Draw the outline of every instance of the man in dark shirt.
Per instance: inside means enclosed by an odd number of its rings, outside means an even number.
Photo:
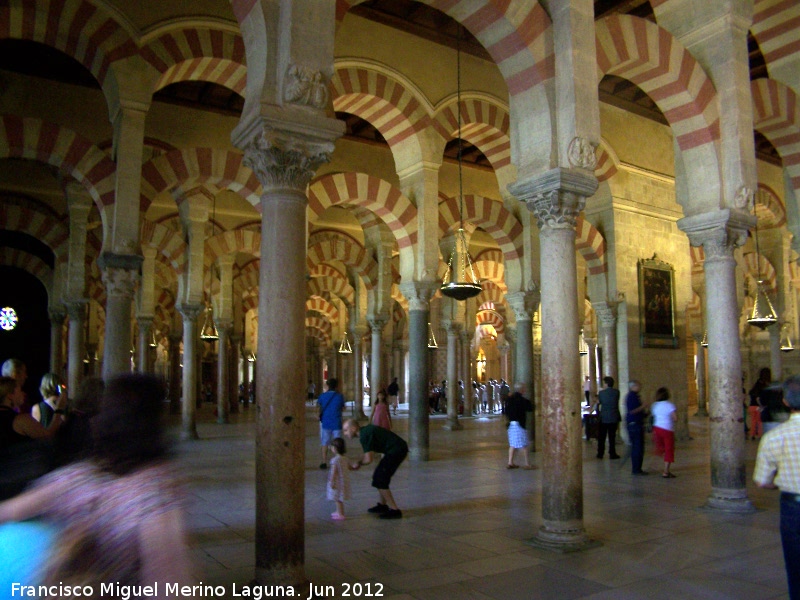
[[[343,426],[344,435],[351,440],[358,437],[364,453],[361,459],[350,464],[351,470],[358,470],[361,466],[370,464],[373,460],[373,453],[379,453],[384,454],[373,474],[372,485],[379,491],[379,500],[375,507],[369,508],[368,512],[379,515],[380,519],[398,519],[402,517],[402,513],[396,504],[389,488],[391,478],[407,455],[408,451],[407,443],[396,434],[391,431],[375,425],[368,425],[361,427],[355,419],[348,419]]]
[[[394,377],[389,385],[387,389],[387,393],[389,398],[389,402],[395,415],[397,414],[398,404],[399,385],[398,384],[397,377]]]
[[[631,451],[632,473],[635,475],[645,475],[648,473],[642,469],[644,454],[644,420],[645,408],[639,395],[640,385],[638,381],[634,380],[629,382],[629,391],[626,397],[626,408],[627,412],[626,417],[627,428],[631,446]]]
[[[600,420],[598,436],[597,459],[603,459],[605,451],[606,436],[608,438],[609,448],[609,454],[611,459],[619,459],[620,457],[616,451],[616,434],[618,425],[620,421],[619,404],[620,394],[618,390],[614,388],[614,379],[609,376],[603,378],[604,389],[599,392],[597,407],[600,416]]]

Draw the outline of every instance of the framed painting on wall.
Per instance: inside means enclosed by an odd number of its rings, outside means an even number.
[[[640,343],[642,348],[678,348],[678,339],[675,335],[675,324],[674,269],[670,264],[662,261],[654,254],[651,259],[640,259],[638,263],[639,293],[640,323]]]

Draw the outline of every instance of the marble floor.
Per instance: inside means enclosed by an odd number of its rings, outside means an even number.
[[[352,499],[346,506],[347,521],[331,521],[332,503],[325,499],[326,472],[320,470],[316,410],[308,407],[306,449],[306,576],[318,589],[343,598],[344,584],[362,583],[361,596],[382,591],[382,598],[400,600],[634,599],[638,598],[747,599],[788,598],[778,527],[778,493],[755,488],[748,479],[748,494],[758,510],[750,515],[723,514],[701,508],[710,490],[707,419],[690,418],[691,440],[676,444],[675,480],[659,477],[661,464],[648,445],[644,468],[652,472],[648,477],[631,477],[629,461],[596,460],[594,443],[584,442],[584,515],[586,530],[601,545],[581,553],[558,554],[529,546],[541,517],[541,471],[506,470],[507,449],[504,424],[500,416],[462,419],[463,431],[443,431],[444,417],[434,416],[431,422],[431,461],[421,464],[404,463],[392,481],[392,489],[404,519],[384,522],[365,512],[377,499],[370,485],[372,467],[351,473]],[[205,583],[240,587],[252,580],[254,569],[254,408],[232,416],[233,424],[217,425],[207,404],[199,411],[199,441],[179,443],[177,458],[190,482],[190,537],[200,579]],[[747,441],[747,474],[751,474],[758,442]],[[395,430],[404,437],[408,422],[402,414],[395,419]],[[359,449],[350,441],[351,455],[359,456]],[[539,454],[530,454],[534,466],[539,464]]]

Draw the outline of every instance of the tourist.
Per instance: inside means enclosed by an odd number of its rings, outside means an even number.
[[[327,499],[335,502],[336,511],[331,514],[331,518],[336,521],[341,521],[345,519],[344,502],[350,498],[349,465],[346,464],[344,457],[346,450],[345,440],[340,437],[336,437],[330,442],[330,447],[333,457],[330,461],[327,484]]]
[[[389,399],[389,403],[392,409],[393,414],[397,414],[398,407],[398,403],[399,385],[396,377],[393,378],[387,389]]]
[[[320,413],[319,417],[320,423],[320,436],[322,456],[322,461],[319,466],[320,469],[327,469],[327,452],[332,439],[336,437],[341,437],[342,433],[342,413],[344,405],[344,399],[341,393],[337,392],[338,382],[337,378],[331,378],[326,381],[327,391],[320,395],[318,402]]]
[[[392,426],[388,403],[387,402],[386,391],[382,389],[377,392],[376,402],[373,408],[371,418],[371,423],[380,427],[391,430]]]
[[[621,419],[619,408],[620,391],[614,388],[614,378],[607,376],[603,378],[604,388],[598,393],[598,400],[596,408],[600,416],[598,434],[597,459],[603,459],[605,451],[606,438],[608,438],[609,453],[610,459],[619,459],[620,457],[616,451],[616,436],[618,425]]]
[[[654,420],[653,433],[656,454],[663,457],[664,463],[663,478],[674,478],[675,476],[670,470],[671,465],[674,461],[674,431],[677,414],[675,405],[669,400],[670,396],[668,388],[662,387],[657,390],[654,402],[650,410]]]
[[[517,382],[514,386],[514,393],[508,397],[503,409],[503,413],[507,420],[507,433],[509,448],[507,469],[515,469],[519,467],[514,462],[514,454],[517,449],[522,450],[523,469],[529,470],[533,467],[529,463],[527,448],[529,444],[526,423],[527,412],[533,410],[530,400],[524,396],[525,384]]]
[[[58,408],[60,404],[61,388],[61,381],[58,375],[54,373],[46,373],[41,380],[39,391],[43,399],[43,401],[36,404],[32,407],[31,416],[43,426],[46,428],[52,423],[55,412]]]
[[[644,454],[644,425],[645,407],[642,402],[639,394],[640,388],[640,384],[637,380],[632,380],[628,383],[629,391],[626,396],[626,420],[629,439],[631,446],[632,475],[645,475],[648,473],[642,469]]]

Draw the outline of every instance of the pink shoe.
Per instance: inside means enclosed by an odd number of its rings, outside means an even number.
[[[332,520],[337,521],[342,521],[346,519],[345,515],[340,515],[339,513],[335,512],[331,514],[331,516]]]

